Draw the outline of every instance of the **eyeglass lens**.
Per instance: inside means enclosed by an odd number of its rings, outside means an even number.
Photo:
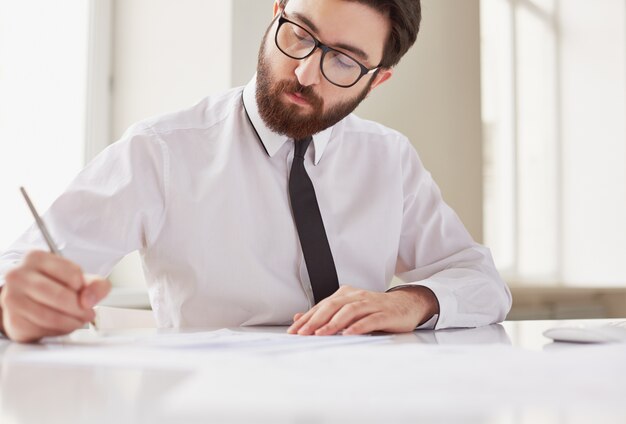
[[[342,86],[348,86],[354,84],[361,76],[361,67],[355,60],[344,54],[331,49],[325,52],[322,59],[322,70],[324,75],[331,83]],[[316,47],[316,42],[312,35],[302,28],[286,20],[280,27],[276,39],[278,47],[287,55],[295,59],[302,59],[308,56]]]

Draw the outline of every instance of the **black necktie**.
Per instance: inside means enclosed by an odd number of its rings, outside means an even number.
[[[295,151],[289,179],[289,190],[291,205],[313,292],[316,303],[333,294],[339,287],[337,273],[319,209],[313,185],[304,167],[304,154],[313,138],[309,137],[305,139],[295,141]]]

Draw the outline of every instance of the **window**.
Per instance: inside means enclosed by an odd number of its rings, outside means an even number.
[[[95,78],[104,72],[90,72],[94,65],[93,56],[89,55],[93,41],[103,42],[93,34],[96,1],[74,0],[56,1],[36,0],[14,1],[0,0],[0,194],[1,198],[0,251],[5,249],[32,223],[32,218],[18,190],[20,184],[26,187],[39,211],[42,214],[83,166],[86,158],[95,155],[93,137],[87,137],[88,131],[98,127],[87,125],[91,121],[99,121],[100,125],[109,126],[105,119],[95,120],[93,105],[99,102],[94,96],[102,93],[101,86]],[[98,0],[100,10],[105,2]]]
[[[626,9],[624,0],[599,0],[592,3],[582,0],[481,0],[482,71],[485,183],[484,217],[485,243],[491,247],[498,267],[507,280],[514,283],[531,283],[608,286],[626,285]]]

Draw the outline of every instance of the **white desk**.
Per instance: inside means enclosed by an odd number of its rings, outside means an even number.
[[[22,345],[0,340],[0,424],[83,423],[282,423],[371,423],[375,422],[556,424],[589,423],[626,423],[626,345],[599,346],[552,343],[540,334],[555,321],[520,321],[471,330],[427,331],[398,335],[378,343],[339,346],[293,352],[245,353],[245,349],[220,349],[218,353],[203,348],[138,350],[121,358],[123,344],[87,347],[74,344]],[[155,330],[116,331],[115,336],[153,334]],[[252,332],[284,332],[283,328],[247,328]],[[92,337],[86,329],[72,335],[75,340]],[[75,363],[62,359],[73,355]]]

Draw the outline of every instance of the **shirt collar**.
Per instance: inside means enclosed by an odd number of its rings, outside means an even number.
[[[286,142],[290,140],[287,136],[276,133],[267,127],[265,123],[260,116],[256,99],[256,74],[251,81],[246,85],[243,91],[243,101],[245,109],[255,130],[264,146],[269,156],[273,157],[282,146]],[[332,134],[333,126],[313,135],[314,154],[315,152],[314,164],[317,165],[320,161]]]

